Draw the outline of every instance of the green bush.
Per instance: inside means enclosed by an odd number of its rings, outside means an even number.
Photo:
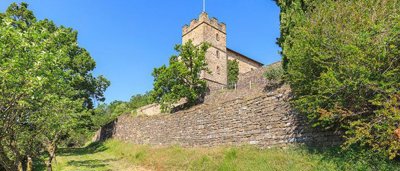
[[[109,104],[101,104],[96,107],[93,112],[91,119],[94,125],[94,127],[91,131],[96,131],[102,126],[114,120],[118,117],[123,114],[131,114],[132,116],[136,116],[136,110],[139,108],[147,105],[153,103],[153,100],[150,94],[152,92],[145,92],[147,93],[133,95],[130,100],[131,101],[126,102],[122,101],[114,101]]]
[[[358,145],[382,152],[391,158],[398,156],[400,148],[399,137],[394,136],[394,131],[399,127],[400,119],[400,3],[396,1],[370,0],[358,1],[336,1],[332,0],[322,1],[313,0],[309,1],[301,0],[276,0],[281,9],[281,36],[277,42],[282,47],[283,65],[287,74],[286,78],[290,84],[294,95],[293,104],[301,112],[307,115],[310,120],[316,126],[321,126],[327,128],[341,129],[345,131],[346,146]]]
[[[282,67],[278,66],[280,67],[271,67],[267,68],[267,69],[264,74],[265,78],[271,81],[275,81],[279,82],[283,80],[284,75],[284,71]]]

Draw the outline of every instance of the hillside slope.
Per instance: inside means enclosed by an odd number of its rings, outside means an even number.
[[[347,170],[351,171],[362,170],[398,170],[400,167],[397,163],[372,157],[367,154],[356,151],[351,151],[338,153],[337,148],[328,149],[323,152],[316,150],[312,150],[302,147],[291,147],[283,149],[277,148],[265,149],[261,150],[250,146],[232,147],[190,148],[182,148],[178,146],[162,147],[153,147],[142,145],[136,145],[114,140],[109,140],[102,143],[96,143],[84,148],[78,149],[62,149],[57,158],[56,171],[143,171],[176,171],[180,170],[207,171],[299,171],[328,171]]]

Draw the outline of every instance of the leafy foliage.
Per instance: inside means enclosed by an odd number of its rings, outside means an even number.
[[[236,59],[234,60],[228,60],[228,88],[235,88],[235,84],[236,84],[238,80],[239,70],[239,63]]]
[[[95,68],[95,63],[86,50],[78,46],[77,39],[77,32],[70,28],[58,27],[52,21],[46,20],[37,21],[32,11],[28,10],[26,3],[17,4],[12,3],[5,13],[0,14],[0,125],[0,166],[7,170],[17,170],[28,156],[36,156],[40,151],[45,150],[49,153],[48,167],[51,167],[51,162],[60,141],[71,137],[70,131],[76,132],[87,129],[88,123],[85,122],[90,120],[90,114],[88,110],[92,107],[92,100],[104,100],[103,93],[110,83],[103,77],[93,77],[91,71]]]
[[[133,95],[131,98],[129,102],[119,101],[114,101],[109,104],[101,104],[96,107],[94,111],[95,114],[92,117],[92,118],[94,125],[94,129],[91,131],[96,131],[102,126],[110,122],[119,116],[123,114],[129,113],[133,115],[137,114],[136,113],[136,109],[137,109],[146,105],[154,103],[150,92],[146,92],[148,93]]]
[[[151,92],[146,92],[148,93],[142,94],[133,95],[130,100],[128,104],[128,107],[132,110],[134,110],[147,105],[150,104],[152,104],[154,101],[151,95]]]
[[[278,42],[282,48],[282,52],[285,71],[289,82],[295,95],[294,104],[302,113],[307,114],[308,118],[317,126],[341,129],[345,131],[346,145],[360,145],[383,153],[392,158],[399,156],[400,144],[399,138],[394,132],[400,125],[400,4],[396,1],[371,0],[359,1],[334,1],[276,0],[281,9],[281,37]]]
[[[179,54],[179,56],[172,56],[169,61],[169,66],[164,65],[159,68],[155,68],[152,74],[154,78],[154,88],[152,94],[153,97],[156,102],[160,103],[163,111],[170,110],[176,102],[182,99],[187,99],[187,105],[191,105],[197,102],[203,96],[206,91],[206,82],[200,78],[202,72],[209,72],[205,59],[205,55],[210,44],[204,43],[197,47],[191,42],[191,40],[183,45],[176,45],[175,49]]]
[[[275,81],[279,82],[283,80],[284,75],[284,71],[282,67],[280,66],[276,67],[268,67],[264,74],[265,78],[271,81]]]

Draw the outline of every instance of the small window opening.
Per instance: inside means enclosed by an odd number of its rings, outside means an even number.
[[[219,41],[220,37],[219,39],[219,34],[217,32],[216,36],[216,40]]]

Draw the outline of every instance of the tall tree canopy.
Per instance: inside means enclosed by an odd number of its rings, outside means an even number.
[[[94,77],[91,72],[95,67],[95,62],[84,48],[79,47],[77,40],[77,32],[71,29],[56,25],[47,19],[38,21],[25,3],[18,4],[12,3],[6,12],[0,14],[0,166],[7,170],[14,170],[21,169],[23,161],[29,156],[35,156],[44,148],[49,154],[48,166],[51,170],[51,162],[60,140],[69,136],[69,132],[84,129],[90,116],[88,110],[93,107],[93,100],[104,100],[103,93],[110,83],[102,76]]]
[[[294,105],[316,125],[328,128],[338,128],[345,131],[346,145],[358,145],[382,152],[391,158],[399,155],[400,145],[400,137],[395,135],[395,131],[400,129],[400,3],[396,1],[376,0],[350,1],[339,1],[329,0],[325,1],[311,0],[276,0],[281,9],[281,36],[278,41],[281,47],[286,74],[295,96]]]
[[[205,58],[205,55],[210,44],[204,43],[197,47],[198,46],[193,45],[192,41],[189,41],[183,45],[176,45],[175,49],[179,54],[179,56],[171,56],[168,67],[164,65],[159,68],[155,68],[152,74],[154,78],[154,88],[152,92],[152,95],[155,101],[161,104],[163,110],[170,110],[173,104],[184,98],[186,99],[188,105],[195,103],[203,96],[206,91],[206,82],[200,78],[202,72],[209,72]]]

